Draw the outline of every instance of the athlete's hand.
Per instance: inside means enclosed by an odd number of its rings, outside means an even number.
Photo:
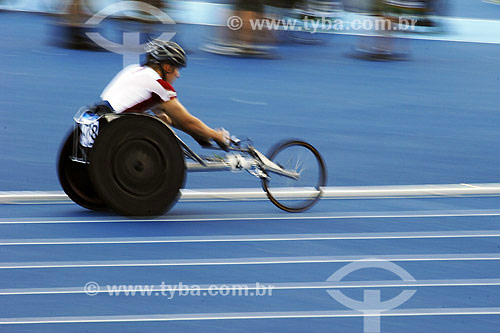
[[[221,148],[226,151],[228,151],[230,146],[230,133],[226,130],[223,128],[216,130],[217,134],[218,134],[217,138],[214,138],[214,140],[219,146]]]

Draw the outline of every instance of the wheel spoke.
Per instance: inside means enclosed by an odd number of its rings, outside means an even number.
[[[284,210],[292,212],[299,212],[307,209],[317,202],[321,195],[320,188],[324,186],[326,182],[326,171],[323,160],[314,147],[302,141],[290,141],[282,144],[277,147],[268,155],[271,160],[279,165],[283,165],[285,170],[296,172],[301,176],[297,179],[293,179],[279,174],[272,174],[270,178],[262,181],[264,188],[267,193],[269,198],[275,205]]]

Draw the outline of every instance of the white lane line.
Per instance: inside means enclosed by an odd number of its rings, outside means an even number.
[[[267,106],[269,104],[266,102],[261,102],[249,101],[233,98],[231,98],[231,102],[232,101],[239,103],[253,105],[263,106]]]
[[[68,54],[56,53],[54,53],[46,52],[38,50],[32,50],[32,52],[39,53],[44,55],[57,56],[68,56]]]
[[[14,75],[29,76],[34,76],[34,75],[30,73],[16,72],[4,71],[0,71],[0,74],[10,75]]]
[[[385,317],[408,316],[440,316],[481,315],[500,315],[500,307],[490,307],[488,308],[435,308],[413,309],[400,309],[390,310],[379,313],[366,313],[348,310],[326,311],[300,311],[278,312],[251,312],[229,313],[207,313],[173,314],[133,315],[107,316],[86,316],[64,317],[35,317],[13,318],[0,318],[0,324],[4,325],[15,324],[46,324],[69,323],[136,322],[171,321],[217,320],[235,320],[258,319],[281,319],[304,318],[329,318],[362,317],[381,316]]]
[[[2,191],[0,194],[0,203],[11,203],[35,201],[71,201],[64,192],[60,191]]]
[[[404,262],[411,262],[424,261],[428,262],[439,261],[493,261],[500,260],[500,253],[484,253],[470,254],[428,254],[406,255],[366,255],[344,256],[319,256],[297,257],[269,257],[247,258],[224,258],[202,259],[178,259],[156,260],[123,260],[95,261],[66,261],[44,262],[8,262],[0,263],[0,269],[33,269],[56,268],[84,268],[107,267],[143,267],[166,266],[208,266],[231,265],[296,264],[321,263],[338,263],[358,261],[363,262],[377,262],[381,261]]]
[[[288,241],[312,241],[335,240],[383,240],[406,239],[436,239],[459,238],[471,238],[500,237],[500,230],[473,230],[471,231],[447,231],[425,232],[399,232],[377,233],[335,233],[313,234],[279,234],[257,235],[233,235],[211,236],[179,236],[157,237],[128,237],[106,238],[70,238],[48,239],[6,239],[0,240],[0,246],[20,246],[43,245],[85,245],[108,244],[139,244],[162,243],[197,243],[220,242],[265,242]]]
[[[472,188],[477,188],[479,187],[473,184],[461,183],[460,185]]]
[[[450,184],[428,185],[409,185],[387,186],[371,186],[361,187],[357,186],[349,187],[327,187],[323,188],[323,199],[359,198],[426,197],[471,196],[483,196],[485,195],[496,196],[500,195],[500,183],[490,183],[488,184]],[[221,200],[236,201],[247,200],[266,199],[266,195],[262,189],[250,188],[242,188],[238,189],[201,189],[195,190],[185,189],[181,190],[181,201],[208,200]],[[4,191],[0,193],[0,203],[19,203],[28,202],[63,201],[70,202],[69,198],[61,191]],[[284,194],[293,193],[289,191],[285,191]]]
[[[181,216],[172,216],[163,218],[149,219],[111,219],[75,220],[57,219],[47,220],[35,218],[33,219],[10,219],[8,218],[0,219],[0,225],[35,224],[67,224],[90,223],[133,223],[156,222],[201,222],[218,221],[222,222],[227,221],[274,221],[283,220],[287,221],[306,220],[324,220],[347,219],[370,219],[393,218],[419,218],[450,217],[483,217],[500,216],[500,210],[448,210],[446,211],[426,211],[370,212],[363,213],[349,212],[339,212],[335,214],[306,214],[293,215],[284,213],[282,214],[218,214],[211,216],[204,215],[187,217]]]
[[[402,281],[401,280],[373,281],[307,282],[283,283],[269,283],[249,284],[245,283],[198,285],[183,285],[182,291],[197,291],[214,290],[212,288],[232,290],[261,290],[263,286],[277,290],[299,290],[322,289],[343,289],[376,288],[419,287],[459,287],[482,286],[500,286],[500,279],[460,279],[440,280]],[[21,295],[45,295],[68,294],[87,294],[84,286],[79,287],[27,288],[5,289],[0,289],[0,295],[8,295],[12,296]],[[124,290],[112,289],[118,284],[112,285],[105,285],[101,283],[99,289],[94,293],[115,295],[132,290],[137,291],[136,285],[129,284],[131,289]],[[142,290],[152,292],[180,292],[180,288],[175,288],[168,289],[169,285],[151,285],[143,284],[145,288]]]

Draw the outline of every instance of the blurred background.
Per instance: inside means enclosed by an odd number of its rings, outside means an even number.
[[[181,102],[194,114],[213,127],[224,127],[239,137],[252,139],[264,152],[281,139],[292,137],[309,141],[322,153],[328,165],[330,186],[400,185],[407,184],[486,183],[499,182],[500,110],[500,7],[497,0],[440,0],[250,1],[140,1],[130,2],[86,0],[0,0],[0,191],[35,190],[60,190],[55,170],[58,148],[72,125],[72,117],[81,106],[96,103],[103,88],[124,65],[140,61],[143,43],[151,37],[165,36],[181,44],[189,52],[189,64],[175,85]],[[227,173],[189,174],[186,187],[259,187],[253,176]],[[192,139],[181,135],[196,151],[202,151]]]

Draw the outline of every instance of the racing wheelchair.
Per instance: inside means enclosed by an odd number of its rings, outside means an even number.
[[[122,216],[158,216],[164,214],[176,203],[180,196],[180,190],[184,185],[187,172],[220,171],[247,171],[261,180],[263,189],[272,203],[281,209],[290,212],[302,212],[313,206],[320,198],[327,179],[325,163],[318,151],[308,143],[298,140],[288,140],[275,145],[267,155],[258,151],[249,140],[242,141],[232,136],[230,146],[223,149],[214,145],[203,148],[220,151],[209,156],[199,155],[180,139],[170,127],[158,118],[147,114],[116,114],[99,107],[81,108],[74,117],[74,127],[60,149],[58,163],[58,175],[61,186],[70,199],[81,206],[91,210],[102,210],[111,209]]]

